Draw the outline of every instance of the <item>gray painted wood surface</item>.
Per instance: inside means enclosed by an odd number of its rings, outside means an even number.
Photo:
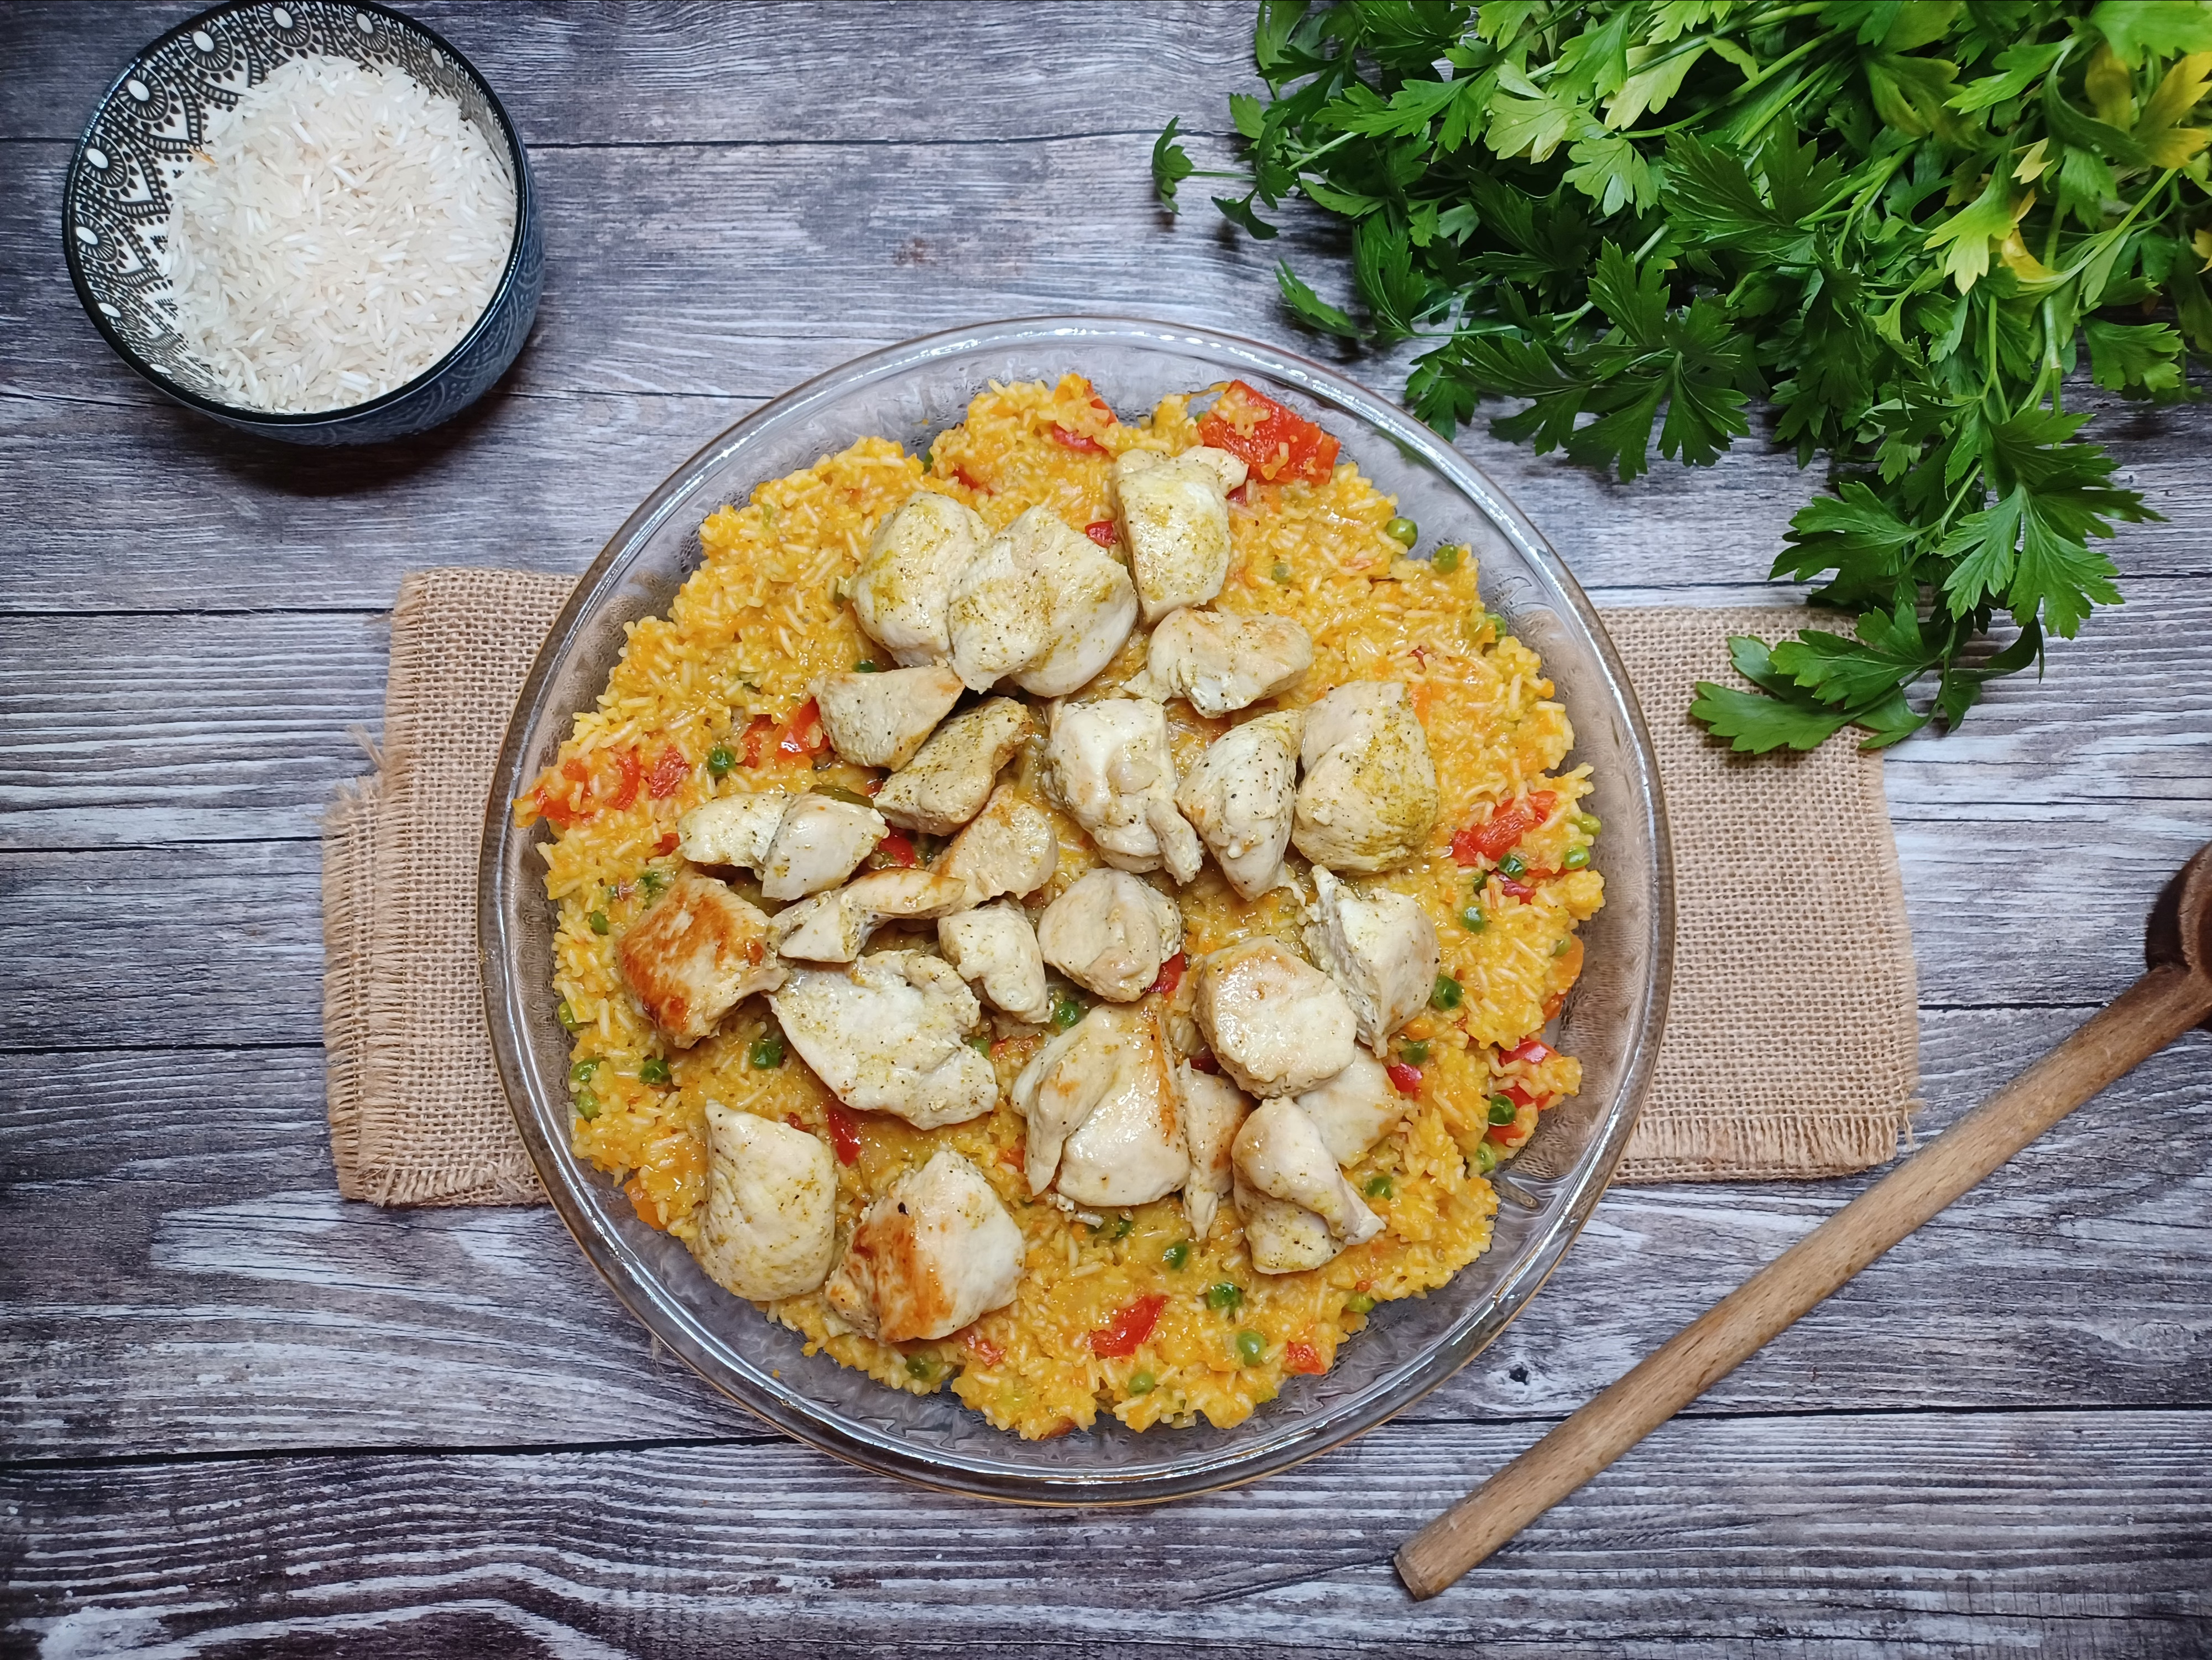
[[[70,136],[127,52],[189,7],[19,3],[0,11],[0,950],[9,1013],[0,1067],[0,1651],[64,1655],[1029,1651],[1078,1657],[1200,1649],[1641,1655],[2203,1655],[2212,1642],[2212,1038],[2197,1037],[2142,1069],[1882,1262],[1455,1592],[1417,1608],[1388,1573],[1389,1551],[1432,1513],[1865,1184],[1626,1189],[1609,1196],[1554,1281],[1501,1341],[1412,1414],[1355,1445],[1256,1487],[1142,1513],[1009,1511],[887,1486],[769,1436],[647,1343],[543,1211],[381,1212],[335,1198],[321,1115],[317,818],[380,718],[386,607],[409,566],[482,562],[577,570],[665,471],[764,398],[872,346],[983,316],[1130,308],[1301,344],[1273,298],[1278,250],[1340,293],[1329,233],[1299,221],[1270,248],[1227,236],[1203,202],[1171,226],[1150,202],[1146,154],[1170,114],[1224,155],[1225,94],[1250,83],[1242,6],[417,7],[492,75],[531,143],[551,228],[550,290],[531,348],[500,389],[453,427],[374,454],[302,454],[226,435],[166,405],[105,353],[61,273],[57,198]],[[2212,416],[2107,407],[2128,477],[2170,516],[2118,542],[2130,603],[2054,653],[2045,684],[2005,684],[1958,736],[1905,745],[1887,767],[1919,967],[1928,1134],[2010,1074],[2132,976],[2147,898],[2212,824]],[[1756,596],[1784,522],[1814,481],[1749,447],[1715,468],[1613,486],[1471,433],[1462,441],[1550,533],[1601,600],[1723,604]],[[1388,390],[1401,363],[1352,364]]]

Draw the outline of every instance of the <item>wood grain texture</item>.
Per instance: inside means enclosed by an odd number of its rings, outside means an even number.
[[[752,1651],[769,1628],[778,1655],[1009,1651],[1102,1659],[1233,1642],[1241,1653],[1441,1655],[1534,1651],[1567,1655],[1844,1656],[1907,1632],[1915,1654],[2199,1654],[2212,1633],[2202,1564],[2212,1543],[2201,1499],[2205,1414],[2047,1413],[1681,1420],[1654,1438],[1636,1468],[1611,1471],[1452,1594],[1415,1613],[1383,1562],[1401,1513],[1433,1504],[1466,1468],[1494,1464],[1527,1442],[1531,1426],[1396,1425],[1263,1486],[1136,1513],[1024,1512],[915,1492],[888,1515],[879,1492],[781,1442],[472,1456],[397,1456],[15,1469],[0,1479],[22,1531],[9,1568],[28,1630],[67,1653],[190,1643],[169,1652],[240,1654],[349,1633],[359,1653],[442,1608],[507,1651],[575,1654]]]
[[[1265,247],[1224,232],[1194,181],[1178,222],[1149,198],[1152,134],[1179,113],[1201,167],[1226,156],[1224,94],[1251,84],[1248,9],[1232,4],[413,5],[487,70],[532,143],[551,234],[549,293],[532,345],[501,387],[446,429],[370,452],[306,453],[218,431],[172,408],[111,357],[68,291],[57,235],[66,145],[118,66],[192,1],[20,0],[0,19],[0,940],[11,1013],[0,1099],[0,1652],[239,1654],[1030,1652],[1547,1651],[1610,1656],[2193,1655],[2212,1650],[2203,1564],[2212,1554],[2212,1037],[2196,1037],[2106,1093],[1809,1316],[1466,1586],[1416,1612],[1388,1576],[1387,1554],[1421,1523],[1866,1185],[1635,1189],[1610,1195],[1550,1286],[1490,1350],[1395,1426],[1261,1487],[1135,1515],[1014,1513],[892,1487],[768,1436],[648,1343],[545,1212],[383,1213],[334,1197],[322,1124],[316,818],[380,714],[384,612],[405,569],[448,562],[580,571],[639,499],[696,448],[766,398],[870,347],[988,317],[1077,308],[1136,310],[1284,342],[1395,391],[1407,354],[1352,359],[1289,325],[1271,274],[1279,254],[1341,299],[1341,242],[1300,214]],[[2052,650],[2046,684],[2004,683],[1957,737],[1904,745],[1887,766],[1920,970],[1928,1134],[1953,1120],[2132,977],[2140,909],[2179,855],[2212,834],[2212,407],[2146,410],[2078,389],[2130,481],[2169,516],[2115,543],[2130,603]],[[1789,516],[1819,480],[1757,447],[1619,486],[1475,432],[1461,446],[1533,515],[1601,600],[1733,604],[1757,595]]]
[[[663,1354],[588,1272],[557,1221],[546,1211],[381,1212],[331,1192],[318,1049],[157,1050],[19,1058],[15,1075],[67,1079],[68,1113],[42,1088],[0,1091],[0,1297],[6,1457],[249,1452],[274,1446],[506,1445],[732,1434],[751,1423]],[[1705,1399],[1700,1414],[2052,1405],[2056,1378],[2073,1406],[2183,1408],[2212,1402],[2212,1104],[2200,1085],[2212,1040],[2200,1035],[2063,1126],[2029,1155],[1907,1243]],[[1623,1189],[1610,1195],[1544,1293],[1469,1368],[1414,1410],[1420,1421],[1491,1421],[1558,1416],[1589,1397],[1666,1335],[1832,1214],[1863,1182]],[[1923,1020],[1929,1134],[2021,1067],[2086,1010],[1932,1012]],[[76,1220],[96,1194],[104,1222],[88,1236]]]

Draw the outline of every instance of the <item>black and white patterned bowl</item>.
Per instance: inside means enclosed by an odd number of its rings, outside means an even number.
[[[508,115],[480,74],[435,32],[370,0],[234,0],[193,17],[156,40],[128,65],[101,99],[77,145],[64,189],[63,231],[69,271],[88,315],[123,360],[174,400],[236,428],[310,446],[369,443],[416,433],[450,418],[489,388],[519,355],[534,318],[544,284],[544,243],[526,153]],[[368,67],[399,69],[431,91],[455,99],[467,119],[507,155],[517,194],[514,243],[485,312],[450,352],[407,384],[360,404],[313,413],[275,413],[232,404],[175,330],[173,295],[163,269],[171,180],[204,137],[210,112],[234,107],[244,92],[286,60],[313,53],[346,57]]]

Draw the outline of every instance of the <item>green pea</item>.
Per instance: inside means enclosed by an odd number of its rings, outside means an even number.
[[[556,1006],[556,1020],[567,1030],[573,1031],[578,1029],[580,1024],[568,1000],[564,999]]]
[[[1551,953],[1553,958],[1564,956],[1571,948],[1572,941],[1571,936],[1565,936],[1555,942]]]
[[[1133,1396],[1147,1394],[1156,1387],[1157,1380],[1153,1373],[1147,1370],[1141,1370],[1130,1376],[1126,1385],[1128,1393]]]
[[[1458,569],[1466,550],[1458,544],[1444,544],[1436,549],[1431,556],[1431,568],[1439,574],[1450,574]]]
[[[1431,1044],[1425,1041],[1404,1043],[1401,1049],[1401,1057],[1407,1065],[1422,1066],[1427,1062],[1431,1053]]]
[[[856,661],[854,666],[854,672],[862,673],[874,673],[879,672],[878,666],[871,660],[863,659]]]
[[[1419,539],[1419,529],[1417,522],[1402,515],[1392,519],[1385,527],[1386,535],[1410,549]]]
[[[570,1081],[574,1084],[581,1085],[588,1082],[600,1064],[600,1061],[596,1058],[587,1058],[576,1061],[572,1067],[569,1073]]]
[[[1391,1178],[1386,1174],[1379,1173],[1367,1180],[1364,1187],[1364,1193],[1370,1198],[1387,1199],[1393,1196],[1394,1186]]]
[[[1477,1146],[1474,1162],[1480,1172],[1486,1176],[1495,1171],[1499,1161],[1497,1151],[1486,1140]]]
[[[671,1081],[671,1071],[665,1061],[659,1056],[648,1056],[641,1064],[639,1074],[641,1081],[653,1085],[665,1085]]]
[[[1493,636],[1499,639],[1504,638],[1508,631],[1506,620],[1501,614],[1492,611],[1486,613],[1486,621]]]
[[[1133,1230],[1134,1223],[1132,1216],[1124,1212],[1118,1219],[1107,1237],[1110,1241],[1118,1241],[1127,1238]]]
[[[1243,1289],[1231,1282],[1218,1282],[1208,1288],[1205,1295],[1207,1306],[1217,1310],[1232,1310],[1242,1304],[1244,1294]]]
[[[648,900],[658,896],[667,885],[669,879],[665,873],[656,868],[647,867],[641,872],[638,879],[639,884]]]
[[[1488,1122],[1493,1125],[1504,1126],[1515,1123],[1517,1115],[1517,1107],[1510,1098],[1501,1093],[1489,1097],[1487,1114]]]
[[[992,1045],[992,1038],[988,1032],[975,1034],[966,1040],[969,1045],[988,1057]]]
[[[1258,1364],[1265,1355],[1267,1347],[1266,1339],[1261,1333],[1249,1329],[1237,1332],[1234,1339],[1234,1347],[1243,1364],[1249,1365]]]
[[[756,1040],[749,1048],[748,1057],[751,1068],[763,1070],[779,1068],[785,1060],[785,1044],[780,1037],[769,1035]]]
[[[1590,860],[1590,849],[1586,846],[1578,845],[1570,848],[1563,855],[1561,862],[1563,869],[1577,870],[1587,867]]]
[[[1459,920],[1463,928],[1471,933],[1480,933],[1486,928],[1487,923],[1486,915],[1480,905],[1471,903],[1460,912]]]
[[[1585,835],[1595,836],[1601,830],[1602,821],[1597,815],[1585,812],[1576,814],[1571,823]]]
[[[708,752],[707,765],[712,777],[719,781],[732,769],[737,763],[734,753],[726,746],[715,745]]]
[[[1287,584],[1291,579],[1291,571],[1290,566],[1285,562],[1279,561],[1272,566],[1271,575],[1273,580],[1279,584]]]
[[[1430,999],[1432,1006],[1439,1010],[1449,1010],[1460,1006],[1463,998],[1463,988],[1459,982],[1449,976],[1439,975],[1436,982]]]
[[[1516,879],[1524,874],[1528,868],[1526,862],[1517,853],[1509,853],[1498,865],[1498,873],[1509,879]]]
[[[1055,998],[1051,1014],[1051,1023],[1056,1030],[1065,1031],[1073,1027],[1083,1018],[1085,1012],[1080,1002],[1063,991]]]
[[[927,1356],[915,1355],[908,1358],[905,1363],[908,1375],[918,1380],[927,1382],[934,1378],[937,1370],[935,1362]]]
[[[587,914],[586,921],[592,932],[596,935],[605,937],[610,931],[610,920],[605,911],[595,909]]]
[[[574,1098],[574,1108],[579,1116],[588,1121],[596,1118],[600,1110],[600,1104],[595,1093],[587,1087],[576,1091]]]
[[[1375,1299],[1366,1293],[1356,1292],[1346,1298],[1344,1306],[1347,1311],[1363,1316],[1370,1313],[1376,1306]]]
[[[1178,1241],[1167,1247],[1163,1255],[1163,1260],[1166,1267],[1171,1270],[1179,1271],[1187,1267],[1191,1250],[1190,1243],[1187,1241]]]

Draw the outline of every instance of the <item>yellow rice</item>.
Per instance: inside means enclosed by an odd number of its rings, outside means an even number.
[[[1030,1202],[1020,1168],[1024,1124],[1004,1098],[987,1117],[927,1133],[884,1115],[858,1115],[860,1153],[839,1170],[841,1230],[896,1177],[949,1145],[984,1171],[1029,1241],[1018,1298],[951,1339],[890,1346],[845,1329],[817,1292],[763,1306],[842,1363],[917,1394],[948,1388],[994,1425],[1033,1438],[1091,1426],[1102,1408],[1129,1425],[1237,1423],[1364,1327],[1364,1307],[1438,1287],[1487,1248],[1497,1201],[1476,1160],[1486,1134],[1495,1157],[1510,1157],[1534,1127],[1536,1107],[1492,1132],[1491,1096],[1510,1081],[1540,1098],[1573,1093],[1581,1069],[1570,1056],[1506,1063],[1498,1054],[1540,1030],[1580,969],[1576,927],[1601,903],[1602,879],[1588,868],[1537,883],[1533,899],[1487,903],[1480,932],[1462,924],[1468,881],[1449,852],[1452,832],[1533,788],[1555,792],[1563,809],[1522,842],[1530,867],[1550,872],[1587,836],[1570,825],[1588,769],[1558,774],[1572,733],[1534,653],[1486,617],[1471,557],[1447,574],[1409,558],[1385,531],[1395,505],[1343,459],[1326,484],[1252,483],[1231,514],[1235,559],[1218,607],[1291,616],[1313,634],[1316,663],[1300,688],[1251,712],[1304,704],[1354,678],[1406,682],[1425,727],[1441,781],[1441,809],[1428,855],[1382,880],[1427,906],[1464,1003],[1419,1016],[1401,1037],[1430,1047],[1407,1119],[1350,1172],[1388,1228],[1319,1269],[1274,1277],[1252,1271],[1232,1207],[1194,1243],[1175,1196],[1086,1224],[1049,1202]],[[877,774],[776,753],[715,781],[705,762],[717,745],[734,751],[754,717],[787,718],[813,678],[878,655],[842,596],[874,528],[918,487],[963,500],[995,527],[1042,502],[1078,527],[1107,518],[1106,472],[1113,455],[1134,447],[1177,452],[1199,441],[1185,398],[1170,398],[1139,424],[1102,415],[1087,382],[1071,375],[1058,384],[993,385],[923,459],[871,437],[714,513],[700,529],[705,559],[664,617],[638,622],[595,709],[578,716],[550,784],[590,800],[546,848],[548,893],[559,905],[556,973],[583,1069],[573,1146],[622,1184],[646,1219],[689,1241],[705,1190],[704,1102],[714,1100],[829,1134],[830,1095],[799,1060],[756,1069],[747,1053],[769,1018],[756,998],[691,1050],[669,1049],[619,980],[613,947],[648,901],[652,873],[674,870],[672,830],[679,814],[721,793],[834,785],[864,791]],[[1297,944],[1303,915],[1286,893],[1241,901],[1211,866],[1182,893],[1189,958],[1256,931]],[[1100,1358],[1088,1339],[1140,1297],[1167,1298],[1149,1337],[1127,1358]],[[1168,707],[1180,769],[1229,723],[1204,721],[1179,700]],[[1002,1021],[991,1055],[1006,1086],[1043,1038]],[[1079,829],[1063,818],[1061,863],[1039,906],[1096,862]],[[626,752],[633,781],[664,761],[665,797],[643,786],[620,808]],[[1142,666],[1139,635],[1096,683],[1107,690]],[[1041,755],[1033,744],[1019,776],[1041,800]],[[1104,453],[1055,442],[1052,427],[1093,436]],[[874,946],[928,947],[928,936],[888,931]],[[1258,1334],[1259,1360],[1240,1354],[1239,1335]],[[1173,999],[1188,1013],[1191,976]]]

